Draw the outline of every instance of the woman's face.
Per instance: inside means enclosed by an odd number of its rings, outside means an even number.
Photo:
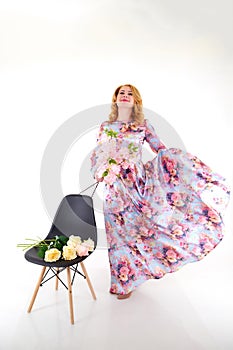
[[[130,87],[126,86],[122,86],[119,91],[117,97],[116,102],[119,108],[120,107],[130,107],[132,108],[134,104],[134,99],[132,91]]]

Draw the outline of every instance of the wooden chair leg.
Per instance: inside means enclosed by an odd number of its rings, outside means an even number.
[[[58,290],[58,284],[59,280],[56,275],[55,280],[55,290]],[[58,275],[59,272],[59,268],[56,269]]]
[[[45,265],[42,269],[40,276],[38,281],[33,295],[29,306],[27,312],[30,313],[32,308],[38,292],[40,285],[43,279],[44,274],[45,274],[46,267]]]
[[[68,267],[66,268],[67,272],[67,282],[68,286],[69,300],[70,314],[70,318],[71,324],[74,324],[74,318],[73,307],[73,303],[72,290],[71,279],[70,268]]]
[[[96,300],[96,296],[92,285],[89,277],[87,273],[87,271],[85,267],[83,262],[80,263],[80,264],[83,272],[85,276],[90,290],[92,295],[93,299]]]

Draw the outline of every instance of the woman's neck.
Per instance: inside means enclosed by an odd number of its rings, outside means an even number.
[[[132,109],[130,108],[121,108],[119,109],[118,110],[118,115],[117,120],[124,121],[131,121],[132,119],[131,114],[132,116]]]

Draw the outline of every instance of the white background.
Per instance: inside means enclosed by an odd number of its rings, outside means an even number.
[[[1,227],[2,247],[8,244],[6,257],[3,251],[6,266],[16,259],[16,264],[21,264],[23,253],[15,246],[27,237],[41,235],[49,229],[50,221],[41,198],[40,185],[40,172],[41,160],[46,146],[53,134],[65,121],[81,111],[99,105],[109,103],[116,87],[123,83],[130,83],[136,86],[141,93],[145,107],[156,112],[168,121],[179,134],[188,150],[199,157],[216,171],[227,177],[231,185],[233,175],[232,154],[233,110],[232,106],[233,94],[233,24],[232,20],[233,4],[231,0],[207,0],[121,1],[67,0],[15,1],[0,1],[0,75],[1,151],[1,185],[2,223]],[[229,238],[232,234],[231,213],[230,205],[226,216],[227,236],[221,248],[229,256]],[[76,183],[66,183],[64,178],[64,188],[77,192]],[[87,142],[85,152],[90,152],[89,143]],[[7,271],[4,276],[5,281],[9,279]],[[69,173],[69,167],[64,172]]]
[[[1,103],[2,194],[4,198],[4,219],[12,223],[3,227],[11,238],[15,237],[22,238],[36,230],[38,234],[44,231],[50,221],[40,195],[40,165],[46,147],[54,132],[67,120],[79,112],[97,105],[110,103],[113,92],[118,85],[129,82],[137,86],[142,95],[144,106],[162,116],[178,133],[189,151],[198,156],[215,170],[225,176],[232,182],[233,168],[231,160],[233,112],[232,104],[233,86],[233,45],[231,36],[233,27],[231,19],[233,8],[233,1],[95,1],[13,1],[1,2],[1,15],[0,19],[1,47],[0,63],[1,75],[0,83]],[[73,167],[68,164],[63,170],[67,177],[67,181],[63,178],[63,189],[65,194],[78,191]],[[91,150],[87,142],[86,153]],[[84,148],[80,145],[83,154]]]

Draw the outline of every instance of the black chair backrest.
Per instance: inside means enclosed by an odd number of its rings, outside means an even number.
[[[51,228],[47,237],[48,238],[54,237],[56,235],[64,235],[68,237],[71,235],[79,236],[83,239],[88,239],[89,237],[94,241],[96,247],[97,241],[97,231],[95,218],[93,206],[93,202],[92,197],[85,195],[76,194],[72,194],[64,197],[61,202],[58,208],[53,221]]]

